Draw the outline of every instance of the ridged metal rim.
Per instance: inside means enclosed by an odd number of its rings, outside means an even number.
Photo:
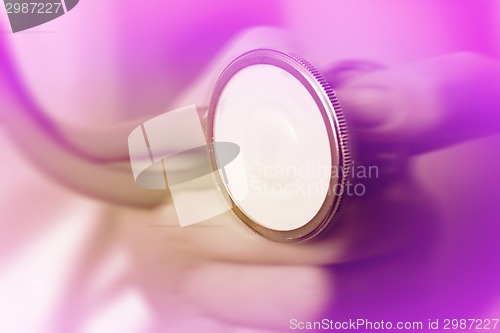
[[[260,236],[277,242],[295,242],[311,240],[321,234],[334,220],[345,197],[343,191],[339,194],[332,190],[334,186],[345,187],[352,164],[349,136],[345,116],[331,86],[323,77],[316,68],[304,59],[295,55],[272,49],[254,49],[241,54],[228,64],[219,77],[212,92],[208,113],[208,128],[209,148],[212,166],[214,170],[218,170],[214,152],[214,124],[216,109],[222,91],[231,78],[242,69],[252,65],[265,64],[273,65],[286,70],[301,82],[311,94],[322,114],[329,138],[332,156],[338,156],[338,165],[331,165],[342,170],[336,182],[331,178],[327,195],[322,206],[316,215],[302,227],[288,231],[283,231],[267,228],[254,221],[245,214],[231,198],[230,194],[219,172],[215,172],[219,188],[229,199],[234,212],[243,223]]]

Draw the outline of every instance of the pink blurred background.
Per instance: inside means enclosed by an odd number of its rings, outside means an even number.
[[[79,193],[46,175],[24,155],[4,129],[0,120],[0,330],[6,332],[261,332],[287,331],[289,319],[310,320],[326,317],[341,320],[358,317],[391,320],[426,320],[430,318],[496,318],[500,317],[499,207],[500,190],[498,136],[483,138],[416,157],[412,161],[412,175],[424,194],[431,198],[436,220],[419,221],[432,235],[420,241],[430,243],[412,253],[339,264],[334,260],[314,260],[322,248],[272,249],[269,260],[258,257],[249,265],[246,249],[230,243],[227,248],[213,245],[215,256],[184,249],[192,245],[185,234],[166,235],[171,229],[150,227],[157,220],[173,218],[167,207],[148,210],[112,204]],[[107,127],[119,121],[151,116],[187,104],[205,105],[221,64],[237,52],[260,45],[254,36],[267,35],[266,46],[288,44],[322,70],[344,59],[370,59],[393,67],[454,52],[470,51],[498,59],[500,55],[500,1],[481,1],[253,1],[249,2],[221,1],[82,1],[68,15],[22,33],[10,34],[6,13],[0,9],[0,41],[15,60],[10,65],[31,97],[53,121],[87,127]],[[205,237],[230,242],[205,229],[192,239],[203,242]],[[270,246],[248,234],[249,244],[265,253]],[[220,253],[226,251],[237,253],[228,261]],[[283,259],[303,252],[298,261]]]

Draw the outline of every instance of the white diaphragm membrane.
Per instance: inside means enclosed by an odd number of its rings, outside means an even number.
[[[242,187],[246,187],[246,197],[242,200],[238,200],[237,206],[247,216],[255,222],[266,228],[279,231],[291,231],[306,225],[318,212],[325,201],[332,176],[332,163],[338,163],[338,156],[333,156],[327,131],[321,112],[311,94],[299,80],[282,68],[267,64],[255,64],[244,68],[234,74],[224,87],[216,106],[213,127],[213,141],[218,142],[230,142],[239,146],[243,163],[238,169],[232,168],[219,169],[227,190],[232,197],[238,196]],[[216,163],[220,163],[215,150]]]

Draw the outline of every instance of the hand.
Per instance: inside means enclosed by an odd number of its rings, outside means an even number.
[[[425,248],[435,236],[435,229],[442,227],[442,221],[433,216],[433,201],[429,200],[406,168],[398,176],[380,180],[367,195],[349,201],[340,221],[327,237],[315,243],[287,245],[269,242],[250,233],[229,213],[195,227],[185,229],[169,228],[150,228],[150,224],[176,223],[172,205],[164,205],[165,193],[141,192],[134,187],[128,169],[114,164],[123,154],[123,148],[97,148],[83,130],[80,139],[70,138],[73,132],[58,124],[62,136],[54,136],[44,128],[43,114],[18,87],[5,80],[12,77],[3,65],[2,96],[3,110],[18,110],[16,117],[2,117],[10,134],[31,159],[58,180],[94,197],[141,207],[154,207],[145,210],[111,207],[121,226],[117,233],[127,239],[130,252],[152,261],[147,265],[136,264],[150,274],[135,273],[136,281],[143,281],[142,290],[157,308],[158,320],[168,311],[180,311],[174,298],[195,308],[194,313],[215,318],[216,325],[262,326],[269,328],[283,328],[293,315],[305,320],[316,317],[330,303],[336,303],[335,310],[352,308],[349,299],[370,298],[366,303],[373,305],[384,290],[395,301],[397,292],[391,286],[408,288],[407,283],[421,277],[409,268],[428,267],[415,265],[416,255],[408,256],[401,249],[413,250]],[[379,146],[396,144],[407,146],[409,156],[498,131],[498,117],[494,112],[498,101],[498,64],[494,61],[473,55],[453,55],[401,68],[379,70],[351,76],[338,90],[339,97],[358,128],[361,142],[370,147],[369,151],[376,153]],[[392,252],[402,257],[380,264],[374,261],[376,256]],[[252,48],[250,40],[260,40],[250,33],[251,38],[242,38],[229,55],[239,48]],[[396,283],[397,277],[390,276],[389,269],[404,273],[403,284]],[[481,106],[472,123],[468,121],[471,110],[478,102]],[[150,281],[163,280],[171,285],[162,289]],[[165,301],[154,303],[159,290],[165,292]],[[165,266],[170,267],[164,275],[151,273]],[[247,300],[245,309],[234,305],[241,299]],[[227,288],[236,281],[246,281],[233,289]],[[176,319],[169,316],[164,325],[168,327]],[[109,161],[101,150],[115,154]],[[377,285],[364,287],[373,279],[378,279]],[[120,133],[128,133],[131,124],[124,126]],[[201,79],[199,86],[207,87],[207,79]],[[378,312],[366,305],[368,313]],[[478,82],[489,82],[478,89]],[[196,96],[188,102],[203,100]],[[138,225],[137,221],[148,221],[145,225]],[[259,33],[269,39],[269,33]],[[223,226],[209,227],[210,223]]]

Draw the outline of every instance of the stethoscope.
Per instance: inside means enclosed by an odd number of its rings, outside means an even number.
[[[255,49],[242,54],[229,63],[220,75],[213,89],[209,105],[206,129],[200,122],[196,106],[192,105],[170,111],[147,121],[132,131],[129,137],[129,151],[134,178],[141,187],[169,190],[181,225],[194,224],[231,210],[242,222],[257,234],[272,241],[293,242],[313,239],[326,231],[337,220],[340,209],[347,196],[343,189],[348,181],[353,161],[350,135],[346,118],[330,85],[312,65],[300,57],[272,49]]]

